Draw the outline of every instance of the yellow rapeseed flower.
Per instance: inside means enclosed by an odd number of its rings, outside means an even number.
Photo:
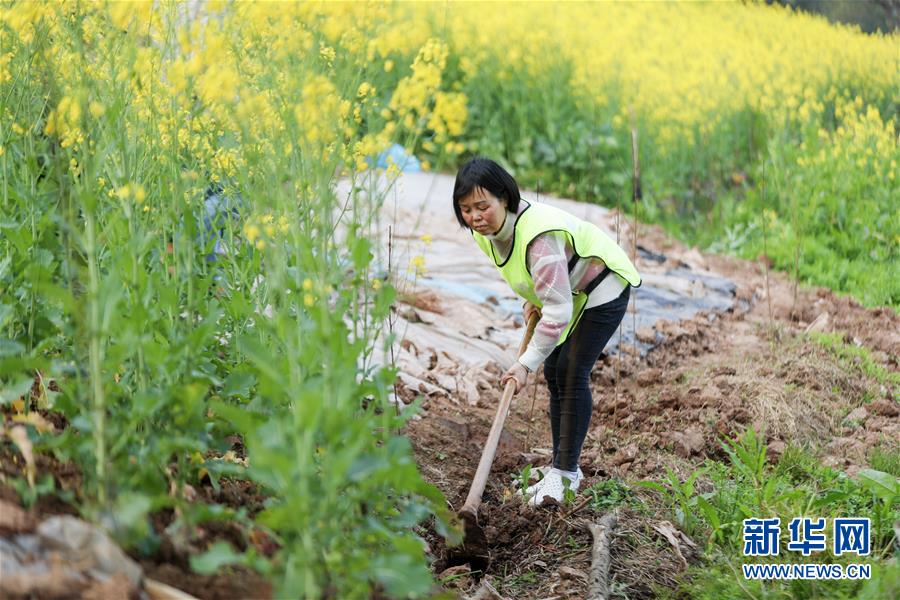
[[[418,274],[421,274],[425,272],[425,259],[423,255],[416,255],[411,259],[410,264],[410,270],[411,270]]]
[[[336,56],[336,52],[335,49],[329,46],[323,44],[320,45],[319,54],[325,61],[329,63],[333,62]]]
[[[260,228],[254,223],[248,222],[244,224],[242,231],[244,236],[250,243],[254,243],[259,237],[260,233]]]

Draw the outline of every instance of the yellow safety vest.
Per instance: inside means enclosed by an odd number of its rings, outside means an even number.
[[[632,287],[641,286],[641,276],[623,249],[601,229],[592,223],[577,218],[563,210],[542,203],[531,203],[516,218],[511,250],[506,258],[498,257],[490,239],[472,230],[476,243],[493,262],[504,279],[519,296],[537,306],[543,307],[534,290],[534,281],[527,267],[527,249],[531,242],[541,234],[557,231],[565,233],[578,259],[597,258],[603,261],[610,271],[620,276]],[[584,310],[589,295],[581,291],[573,292],[573,313],[568,326],[561,336],[557,345],[562,344],[576,325]]]

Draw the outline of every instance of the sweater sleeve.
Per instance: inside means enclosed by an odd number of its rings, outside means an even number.
[[[533,372],[552,353],[571,318],[573,302],[563,234],[555,231],[541,235],[534,239],[527,252],[527,259],[535,286],[535,293],[542,303],[542,315],[536,326],[534,334],[526,350],[519,359],[520,363]]]

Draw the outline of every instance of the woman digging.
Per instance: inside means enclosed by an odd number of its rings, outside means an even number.
[[[592,368],[625,314],[631,287],[641,285],[640,275],[623,250],[598,227],[551,206],[523,200],[514,178],[495,161],[477,157],[463,165],[457,174],[453,194],[453,206],[459,224],[470,230],[479,248],[489,257],[516,294],[523,298],[526,323],[535,311],[540,318],[531,341],[522,355],[500,378],[501,388],[510,378],[515,380],[517,393],[525,385],[527,373],[535,371],[542,362],[550,396],[550,420],[553,446],[552,465],[541,469],[545,477],[524,491],[533,506],[541,505],[548,496],[561,503],[566,488],[576,492],[583,477],[579,460],[592,412],[592,397],[588,381]]]

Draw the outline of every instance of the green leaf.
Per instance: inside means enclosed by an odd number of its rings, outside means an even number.
[[[14,401],[28,392],[32,387],[34,380],[32,377],[24,377],[24,376],[17,379],[5,388],[0,389],[0,406]]]
[[[356,459],[349,469],[347,474],[348,480],[356,482],[361,481],[376,472],[382,469],[388,468],[390,464],[388,460],[382,456],[372,455],[363,455]]]
[[[117,498],[113,512],[113,532],[117,540],[129,546],[139,540],[146,538],[150,532],[150,524],[148,516],[152,511],[157,510],[169,500],[166,496],[158,497],[155,502],[153,497],[137,492],[127,492],[122,494]]]
[[[213,413],[228,422],[239,431],[246,432],[255,431],[263,422],[263,417],[257,414],[247,410],[219,400],[212,400],[207,404]]]
[[[9,356],[16,356],[24,354],[25,348],[22,344],[16,341],[7,339],[0,339],[0,357]]]
[[[665,494],[667,493],[667,489],[662,485],[656,482],[650,481],[639,481],[632,484],[635,486],[644,488],[651,489],[660,493]]]
[[[697,505],[703,513],[707,520],[714,529],[720,529],[721,523],[717,512],[715,509],[707,500],[700,496],[695,499]]]
[[[878,497],[887,503],[891,503],[900,493],[900,480],[896,477],[884,472],[871,469],[866,469],[859,472],[858,477],[861,483]]]
[[[14,312],[13,307],[6,304],[0,304],[0,328],[4,327]]]
[[[244,555],[236,553],[228,543],[224,542],[217,542],[210,547],[204,554],[190,557],[190,564],[193,571],[200,574],[207,575],[215,572],[223,566],[233,564],[242,564]]]
[[[222,395],[226,397],[237,396],[243,398],[249,398],[251,388],[256,384],[256,377],[251,373],[246,371],[234,370],[227,378],[224,383],[222,391]]]
[[[151,498],[145,495],[137,493],[125,493],[120,496],[116,504],[116,517],[119,523],[126,524],[136,523],[139,520],[144,519],[152,507],[152,502]]]
[[[370,252],[371,242],[363,237],[359,237],[352,243],[351,248],[352,259],[355,267],[359,269],[362,269],[368,265],[374,255]]]
[[[826,493],[815,502],[814,506],[819,507],[827,507],[834,506],[847,499],[850,495],[848,492],[832,490]]]
[[[627,173],[619,172],[614,172],[609,175],[609,179],[611,183],[615,186],[619,187],[623,186],[628,179]]]
[[[273,382],[280,382],[283,378],[275,367],[276,361],[269,351],[262,345],[256,337],[244,336],[239,339],[238,344],[239,351],[249,358],[262,375],[268,378]]]
[[[373,572],[375,579],[384,585],[387,593],[390,597],[404,598],[415,595],[426,594],[432,585],[431,575],[422,563],[405,554],[392,554],[375,557],[372,563]]]

